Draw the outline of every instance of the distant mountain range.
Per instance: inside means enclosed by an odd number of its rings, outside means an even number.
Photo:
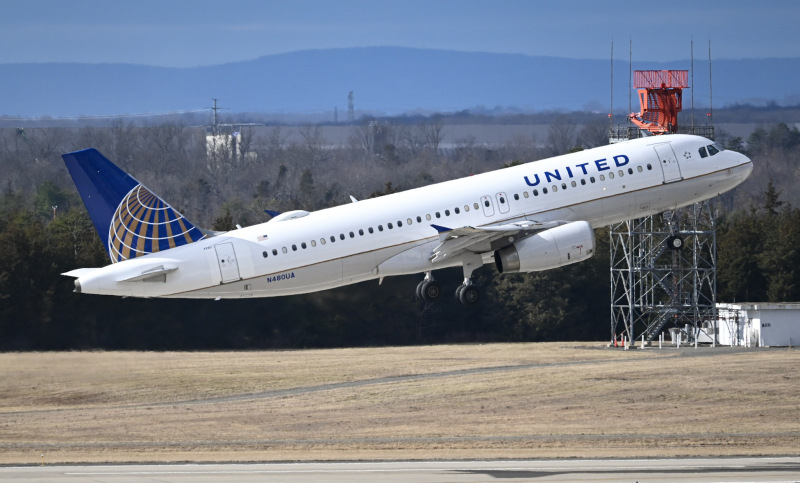
[[[608,112],[611,101],[610,60],[587,60],[507,54],[479,53],[392,47],[371,47],[304,51],[263,57],[250,61],[195,68],[167,68],[125,64],[46,63],[36,64],[0,64],[0,117],[108,115],[158,113],[210,107],[212,98],[217,98],[225,113],[255,112],[276,113],[328,113],[332,118],[335,107],[342,122],[347,116],[349,91],[353,91],[356,113],[388,114],[504,108],[529,111],[582,110]],[[713,106],[752,103],[800,104],[800,58],[772,59],[713,60]],[[629,69],[627,60],[614,60],[614,111],[628,111]],[[694,106],[709,106],[708,59],[694,59]],[[635,61],[632,69],[690,69],[688,60],[662,63]],[[690,106],[692,91],[684,93],[684,106]],[[633,110],[639,109],[634,95]]]

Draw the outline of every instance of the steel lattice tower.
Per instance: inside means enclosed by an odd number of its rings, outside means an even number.
[[[716,320],[716,231],[714,202],[709,200],[658,216],[649,216],[612,225],[610,230],[611,314],[611,337],[624,332],[632,342],[644,335],[645,340],[651,341],[666,327],[690,325],[698,329],[703,322]],[[681,249],[672,249],[673,241],[677,236],[682,242]]]

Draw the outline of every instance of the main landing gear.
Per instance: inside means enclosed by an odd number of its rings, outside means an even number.
[[[427,273],[426,277],[417,285],[416,292],[417,299],[426,302],[433,302],[438,300],[441,295],[441,285],[436,281]],[[455,292],[455,297],[463,306],[470,306],[476,304],[480,297],[480,293],[477,287],[471,283],[471,279],[465,279],[464,283],[457,288]]]
[[[456,297],[462,305],[466,306],[470,306],[476,304],[480,298],[478,288],[471,284],[471,280],[467,279],[464,283],[457,288],[455,293]]]
[[[437,300],[441,294],[441,288],[438,282],[433,279],[431,272],[426,272],[425,278],[417,285],[416,292],[417,298],[426,302],[432,302]]]
[[[477,287],[472,284],[471,276],[474,271],[483,265],[483,261],[480,255],[472,253],[468,253],[462,256],[462,260],[464,276],[464,282],[455,290],[455,296],[463,306],[471,306],[477,303],[480,298],[480,293]],[[426,272],[425,277],[418,285],[416,289],[417,299],[427,302],[432,302],[437,300],[441,294],[441,287],[434,279],[431,272]]]

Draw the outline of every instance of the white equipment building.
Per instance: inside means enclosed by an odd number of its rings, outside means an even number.
[[[731,304],[717,304],[718,317],[717,322],[717,340],[720,345],[757,347],[784,346],[789,347],[800,344],[800,303],[733,303]]]

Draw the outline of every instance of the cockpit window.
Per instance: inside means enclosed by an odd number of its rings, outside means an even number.
[[[709,154],[712,156],[716,154],[722,150],[717,144],[713,144],[708,146],[707,146]]]
[[[708,156],[708,154],[706,148],[707,147],[700,147],[699,149],[699,153],[702,159]]]

